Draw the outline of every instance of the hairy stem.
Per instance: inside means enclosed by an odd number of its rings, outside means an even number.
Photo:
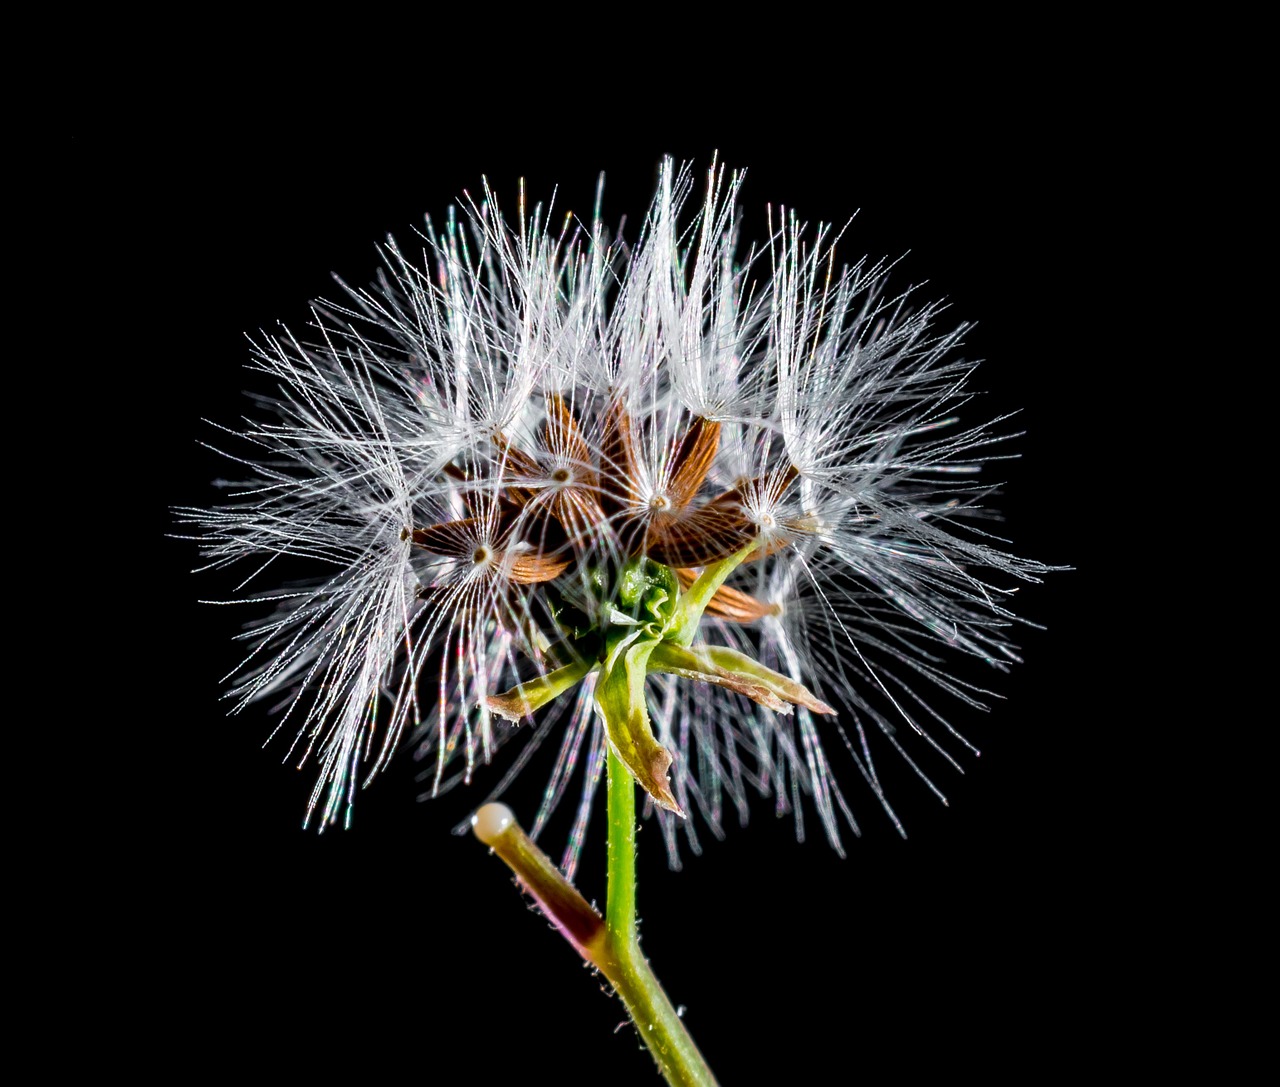
[[[604,971],[623,1001],[637,1029],[667,1082],[675,1087],[714,1087],[715,1079],[641,951],[636,926],[635,828],[635,780],[610,746],[608,757],[608,882],[606,912],[606,949],[611,961]]]
[[[636,925],[635,896],[635,781],[610,748],[608,762],[608,885],[606,914],[603,919],[516,823],[509,809],[499,804],[484,805],[472,820],[476,835],[496,852],[578,953],[603,973],[622,1000],[664,1078],[674,1087],[715,1087],[716,1081],[640,950]]]

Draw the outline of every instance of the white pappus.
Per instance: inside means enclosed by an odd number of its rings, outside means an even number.
[[[978,705],[987,693],[949,670],[948,659],[969,655],[1000,669],[1018,658],[1008,636],[1010,589],[1054,568],[1009,554],[981,525],[986,489],[975,476],[999,439],[998,420],[963,423],[973,366],[956,355],[964,329],[938,330],[939,307],[889,292],[884,263],[836,264],[834,230],[806,231],[793,213],[769,211],[764,245],[742,251],[737,210],[741,177],[713,164],[697,201],[694,171],[664,162],[655,200],[633,245],[605,233],[598,198],[593,220],[548,228],[549,213],[520,199],[515,223],[506,222],[491,191],[426,229],[421,263],[388,242],[378,282],[316,307],[305,339],[284,332],[253,341],[253,364],[277,385],[224,451],[245,473],[220,506],[179,512],[210,567],[241,566],[235,600],[275,604],[242,634],[250,647],[228,690],[236,708],[274,699],[296,755],[320,767],[306,817],[322,826],[349,818],[354,794],[410,736],[430,795],[466,779],[514,734],[527,742],[488,798],[501,794],[545,739],[560,746],[532,835],[572,791],[577,811],[561,865],[573,874],[609,743],[647,791],[675,865],[681,832],[696,852],[700,823],[716,835],[759,794],[798,820],[809,804],[837,851],[844,828],[858,832],[846,781],[862,779],[897,826],[875,768],[882,752],[905,758],[936,793],[914,752],[929,747],[952,763],[967,746],[935,703],[937,694]]]

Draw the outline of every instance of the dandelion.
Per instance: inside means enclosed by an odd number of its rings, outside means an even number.
[[[354,794],[410,735],[428,796],[470,779],[506,740],[524,734],[528,743],[489,798],[500,796],[536,746],[553,736],[560,750],[530,837],[576,789],[576,818],[558,870],[528,860],[539,854],[503,807],[482,807],[476,825],[584,954],[627,996],[627,970],[603,964],[621,946],[610,879],[609,945],[570,885],[607,763],[611,813],[639,783],[677,866],[682,838],[692,850],[762,793],[803,832],[806,804],[834,849],[860,828],[844,782],[859,779],[898,826],[876,770],[881,753],[903,758],[937,794],[914,752],[930,748],[954,764],[969,745],[948,723],[938,696],[978,705],[987,692],[951,671],[948,661],[969,655],[999,670],[1018,659],[1009,638],[1011,589],[1051,568],[1012,555],[983,527],[987,489],[976,473],[998,454],[1000,419],[962,423],[974,367],[956,354],[965,329],[938,330],[942,307],[888,289],[886,263],[837,264],[834,229],[807,231],[792,211],[769,209],[764,244],[744,250],[739,241],[739,176],[713,164],[697,201],[693,171],[664,162],[656,198],[633,246],[605,232],[598,199],[589,225],[521,200],[510,224],[489,189],[426,230],[421,263],[388,241],[378,282],[314,309],[310,336],[264,336],[253,343],[254,364],[279,386],[230,456],[250,474],[217,510],[184,510],[212,567],[249,563],[240,597],[276,606],[243,634],[250,647],[229,691],[236,709],[273,699],[298,757],[320,767],[306,819],[322,826],[350,819]],[[279,566],[320,571],[311,582],[269,587]]]

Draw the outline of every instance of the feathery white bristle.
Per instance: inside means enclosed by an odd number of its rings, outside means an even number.
[[[494,715],[488,699],[567,664],[557,622],[607,622],[592,571],[616,567],[660,520],[704,513],[718,496],[743,516],[765,556],[739,566],[727,586],[764,605],[752,622],[709,613],[700,636],[747,653],[840,709],[837,718],[773,713],[729,690],[653,675],[648,702],[658,740],[675,753],[671,792],[718,837],[731,810],[744,819],[752,794],[772,793],[778,811],[815,807],[826,837],[840,849],[842,821],[857,830],[831,762],[846,757],[896,823],[878,782],[875,758],[892,753],[926,776],[915,750],[955,763],[966,747],[926,695],[931,691],[981,705],[987,693],[945,662],[964,655],[1001,669],[1014,659],[1009,590],[1054,568],[1016,557],[975,526],[986,493],[974,474],[998,452],[999,421],[968,423],[971,365],[955,356],[964,330],[938,331],[940,308],[887,289],[885,263],[836,264],[830,228],[806,232],[794,212],[768,213],[765,246],[741,252],[740,176],[714,164],[702,179],[665,161],[657,196],[632,247],[610,237],[600,218],[550,229],[551,209],[523,204],[510,226],[489,189],[426,230],[427,258],[422,267],[389,241],[379,282],[317,306],[306,337],[285,330],[253,340],[252,363],[275,387],[225,451],[246,476],[221,507],[180,512],[202,541],[207,567],[241,567],[237,600],[274,605],[241,635],[250,646],[228,693],[236,710],[265,699],[284,709],[277,728],[295,731],[290,757],[320,764],[307,813],[323,826],[349,817],[356,786],[376,774],[409,731],[430,796],[470,779],[504,741],[521,733],[528,743],[492,795],[499,795],[541,742],[556,736],[557,763],[531,831],[536,836],[576,780],[578,812],[563,865],[573,870],[603,766],[604,737],[591,705],[594,675],[531,722]],[[685,441],[699,419],[719,427],[716,452],[686,510],[674,505]],[[609,412],[625,402],[633,439],[625,499],[607,495],[603,475],[622,471]],[[675,864],[678,834],[700,849],[696,824],[658,813]],[[488,841],[512,818],[505,806],[486,804],[472,823]],[[574,560],[549,583],[528,564],[561,556]],[[414,545],[412,531],[436,525],[435,549]],[[580,434],[552,424],[567,412]]]

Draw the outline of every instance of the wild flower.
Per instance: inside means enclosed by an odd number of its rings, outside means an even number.
[[[490,190],[426,229],[422,265],[388,241],[378,282],[317,307],[308,339],[283,332],[254,341],[253,363],[279,386],[240,433],[248,451],[228,453],[249,474],[216,509],[183,511],[212,567],[248,563],[239,598],[276,605],[243,633],[250,647],[229,691],[236,708],[276,699],[297,756],[320,764],[307,815],[323,826],[349,817],[354,794],[410,736],[431,795],[467,780],[513,735],[527,743],[490,796],[500,795],[539,744],[552,737],[560,748],[532,829],[535,838],[571,790],[578,806],[562,867],[573,872],[609,745],[649,795],[675,864],[680,833],[699,849],[698,817],[715,835],[759,793],[802,823],[807,802],[834,848],[858,825],[834,762],[847,761],[897,824],[876,768],[882,752],[900,756],[937,792],[912,752],[923,745],[952,763],[967,745],[934,702],[938,694],[977,706],[988,692],[949,670],[949,658],[971,656],[1001,670],[1018,658],[1008,636],[1010,590],[1050,568],[1009,554],[984,527],[986,490],[976,473],[997,451],[999,419],[962,424],[974,366],[956,354],[965,328],[938,330],[942,307],[889,291],[885,262],[838,266],[832,228],[807,232],[793,212],[768,213],[766,243],[743,251],[739,243],[739,176],[714,165],[690,215],[694,173],[664,162],[655,200],[633,246],[605,232],[598,199],[592,220],[550,228],[551,211],[520,202],[514,226],[506,223]],[[313,581],[260,589],[295,559],[314,570]]]

